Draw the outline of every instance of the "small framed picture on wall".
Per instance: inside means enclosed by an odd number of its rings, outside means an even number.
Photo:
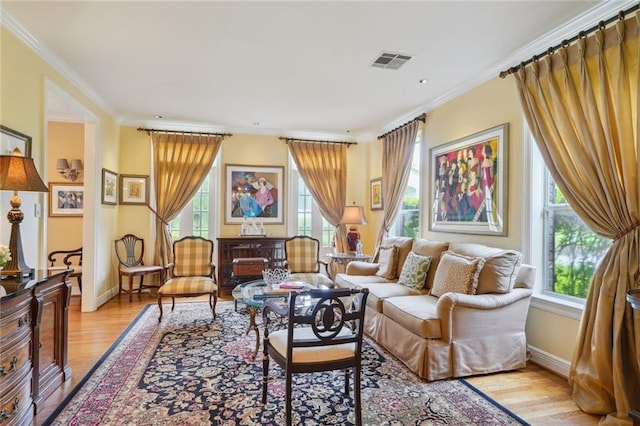
[[[120,174],[119,203],[122,205],[146,205],[149,201],[148,181],[149,175],[136,175]]]
[[[381,177],[379,178],[375,178],[370,181],[370,210],[383,210],[383,201],[381,187]]]
[[[107,169],[103,168],[102,171],[102,204],[111,205],[117,205],[118,174]]]

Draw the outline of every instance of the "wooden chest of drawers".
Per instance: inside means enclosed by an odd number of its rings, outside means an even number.
[[[30,291],[18,294],[7,303],[4,298],[0,300],[0,424],[29,424],[33,418],[32,381],[33,376],[32,365],[33,331],[31,325],[31,305],[32,299]]]
[[[38,278],[28,283],[28,287],[19,290],[0,299],[0,426],[31,424],[35,413],[40,409],[46,397],[71,376],[71,372],[67,364],[67,313],[71,287],[68,281],[68,271],[63,271],[51,276],[46,276],[46,271],[38,271]]]

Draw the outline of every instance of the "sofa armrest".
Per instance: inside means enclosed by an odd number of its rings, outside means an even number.
[[[441,328],[442,338],[448,342],[458,339],[476,336],[481,334],[507,333],[513,330],[519,330],[524,328],[530,300],[533,291],[529,289],[517,288],[506,294],[494,294],[472,295],[457,293],[446,293],[439,298],[436,307],[436,313],[441,322]]]
[[[352,261],[347,264],[345,272],[348,275],[361,275],[368,276],[375,275],[379,267],[379,263],[372,263],[360,261]]]

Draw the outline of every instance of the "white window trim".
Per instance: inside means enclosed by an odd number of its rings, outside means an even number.
[[[523,250],[524,258],[537,269],[536,277],[530,306],[566,317],[580,320],[584,309],[584,304],[561,296],[557,296],[544,291],[543,279],[544,263],[543,248],[544,240],[538,236],[543,235],[543,207],[545,191],[541,189],[539,176],[544,173],[544,163],[541,155],[535,145],[532,134],[523,118],[524,125],[523,130],[524,153],[522,167],[525,177],[523,194],[530,194],[530,197],[524,197],[523,205],[524,211],[530,213],[523,216],[523,238],[530,243],[524,245]]]

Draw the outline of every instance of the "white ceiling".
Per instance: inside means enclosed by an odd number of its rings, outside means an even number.
[[[33,47],[36,51],[82,89],[96,103],[125,125],[172,129],[222,131],[337,140],[368,140],[495,76],[504,68],[512,66],[615,13],[633,2],[553,1],[412,1],[292,1],[282,2],[260,1],[117,1],[1,1],[2,23]],[[369,66],[380,53],[390,51],[414,57],[398,70],[385,70]]]

